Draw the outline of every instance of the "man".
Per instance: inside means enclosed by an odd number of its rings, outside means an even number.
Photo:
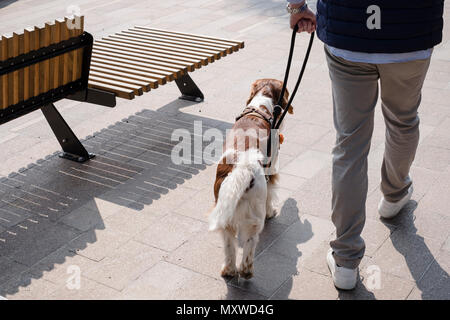
[[[378,208],[380,216],[387,219],[395,217],[411,198],[413,187],[409,171],[415,155],[419,139],[419,120],[417,112],[421,99],[421,90],[429,65],[433,47],[442,41],[443,17],[443,0],[319,0],[317,6],[317,17],[308,9],[304,0],[289,0],[288,10],[291,14],[291,29],[297,24],[300,32],[313,32],[317,28],[317,35],[325,44],[325,52],[332,84],[334,123],[336,130],[336,142],[333,152],[332,193],[332,220],[336,228],[336,239],[330,243],[327,261],[336,288],[350,290],[356,286],[359,264],[364,254],[365,245],[361,235],[365,221],[365,206],[368,185],[367,162],[374,122],[374,110],[378,97],[378,83],[380,79],[382,109],[386,126],[385,152],[381,172],[381,190],[383,195]]]

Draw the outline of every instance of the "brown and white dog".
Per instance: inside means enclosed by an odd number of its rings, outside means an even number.
[[[239,271],[240,276],[248,280],[253,276],[254,270],[253,262],[256,247],[266,219],[271,218],[276,215],[273,204],[275,197],[275,188],[278,178],[278,174],[266,175],[262,162],[266,154],[267,140],[260,137],[270,135],[270,124],[269,119],[273,116],[274,108],[280,97],[283,83],[274,79],[260,79],[253,83],[250,96],[247,102],[247,106],[243,113],[237,120],[228,134],[224,146],[224,153],[218,164],[214,186],[215,206],[209,217],[210,230],[219,230],[223,236],[225,252],[225,261],[221,272],[222,276],[237,276],[236,259],[237,235],[241,239],[243,246],[243,256]],[[287,89],[283,98],[282,108],[286,107],[289,95]],[[263,132],[255,139],[256,143],[251,143],[255,132]],[[289,107],[289,113],[293,113],[293,108]],[[273,164],[278,159],[271,159]]]

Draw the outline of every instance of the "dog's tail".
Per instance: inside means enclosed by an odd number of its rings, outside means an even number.
[[[237,205],[239,201],[246,191],[250,188],[252,183],[257,175],[263,174],[263,171],[260,162],[263,158],[262,154],[257,149],[252,149],[239,153],[237,162],[234,169],[231,172],[223,181],[220,188],[216,205],[209,217],[209,230],[212,231],[225,228],[232,225],[233,218]]]

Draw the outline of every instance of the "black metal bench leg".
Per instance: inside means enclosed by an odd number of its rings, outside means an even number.
[[[182,94],[183,95],[179,97],[182,99],[197,102],[201,102],[205,99],[203,94],[195,83],[190,76],[187,73],[180,78],[175,80],[178,87]]]
[[[50,104],[44,105],[41,109],[50,126],[61,146],[64,152],[60,154],[60,157],[63,158],[78,162],[84,162],[95,156],[87,152],[87,151],[71,129],[52,103]]]

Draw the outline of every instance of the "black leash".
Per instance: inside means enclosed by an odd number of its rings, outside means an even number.
[[[274,109],[274,120],[272,124],[272,129],[279,129],[280,126],[291,105],[296,94],[300,84],[308,61],[312,46],[314,38],[314,32],[312,32],[300,74],[294,89],[291,94],[289,101],[284,110],[281,107],[284,95],[285,94],[291,66],[295,44],[296,36],[298,29],[298,25],[296,25],[293,30],[291,41],[290,50],[289,56],[284,79],[282,90],[277,104]],[[277,122],[278,115],[280,117]]]
[[[274,108],[273,119],[271,125],[271,129],[278,130],[291,105],[296,94],[303,77],[304,72],[308,61],[312,46],[314,38],[315,33],[312,31],[309,43],[303,63],[301,71],[294,89],[292,92],[287,104],[284,109],[281,107],[283,99],[285,94],[291,66],[295,44],[296,37],[298,29],[298,26],[296,25],[293,30],[292,35],[289,56],[284,79],[282,90],[278,101]],[[267,156],[269,157],[270,161],[262,166],[266,168],[271,168],[272,164],[272,144],[273,142],[271,138],[272,136],[272,132],[270,132],[267,148]],[[278,151],[279,143],[279,137],[277,134],[277,139],[275,147],[275,155]]]

